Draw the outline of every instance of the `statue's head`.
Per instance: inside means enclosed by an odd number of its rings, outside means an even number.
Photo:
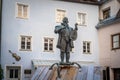
[[[69,22],[67,17],[64,17],[62,21],[64,22],[62,23],[68,23]]]

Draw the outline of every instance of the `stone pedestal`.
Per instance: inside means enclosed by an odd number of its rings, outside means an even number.
[[[57,77],[55,78],[60,79],[62,78],[61,71],[63,69],[65,69],[66,72],[66,69],[68,73],[69,71],[69,69],[72,67],[76,67],[72,65],[76,64],[78,67],[78,69],[81,69],[81,67],[78,63],[74,62],[64,63],[65,62],[61,62],[59,63],[55,63],[48,69],[52,70],[55,65],[57,65],[57,71],[56,69],[57,73]],[[67,79],[65,79],[65,80],[69,80]],[[71,73],[69,73],[69,74],[70,74]],[[67,74],[66,73],[66,75],[67,75]],[[64,80],[64,79],[63,79],[63,80]]]
[[[60,69],[60,77],[58,77],[57,67],[53,75],[53,77],[51,77],[51,80],[76,80],[77,72],[78,74],[79,70],[78,67],[72,66],[61,66]]]

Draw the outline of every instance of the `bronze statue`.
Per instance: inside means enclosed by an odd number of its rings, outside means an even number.
[[[70,56],[70,52],[74,46],[73,41],[76,40],[77,36],[77,29],[78,31],[77,24],[78,26],[77,22],[75,25],[75,29],[73,29],[73,28],[69,26],[68,18],[66,17],[64,17],[62,21],[61,25],[54,26],[56,27],[55,28],[54,32],[57,34],[58,32],[59,35],[57,44],[57,48],[59,48],[61,53],[60,54],[61,62],[60,63],[56,63],[52,64],[50,68],[48,69],[51,70],[52,70],[55,64],[56,66],[57,64],[57,76],[58,74],[57,78],[60,79],[61,77],[60,73],[61,69],[61,67],[69,67],[75,64],[77,65],[80,70],[81,68],[81,66],[76,62],[69,62]],[[66,62],[64,62],[64,56],[66,56]]]
[[[69,23],[68,18],[66,17],[64,17],[62,21],[61,25],[59,25],[55,26],[55,28],[54,32],[59,34],[59,36],[57,44],[57,48],[59,48],[61,53],[60,52],[61,63],[64,63],[64,56],[66,56],[66,63],[69,63],[70,55],[70,51],[73,49],[71,48],[75,48],[74,47],[73,41],[76,40],[77,36],[77,29],[78,31],[77,24],[78,26],[77,22],[75,25],[75,29],[74,29],[71,27],[70,27],[68,23]]]

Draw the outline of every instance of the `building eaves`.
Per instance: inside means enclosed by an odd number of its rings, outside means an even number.
[[[106,20],[101,21],[97,24],[96,28],[99,29],[103,27],[105,27],[113,24],[120,23],[120,18],[113,17],[115,18],[111,18]]]
[[[100,3],[100,1],[94,0],[61,0],[59,1],[64,1],[77,3],[89,4],[94,5],[99,5]]]
[[[111,1],[113,0],[100,0],[99,2],[99,6],[100,5],[104,4]]]
[[[98,23],[96,27],[97,29],[107,26],[118,23],[120,23],[120,8],[119,10],[115,17],[110,18],[103,20]]]

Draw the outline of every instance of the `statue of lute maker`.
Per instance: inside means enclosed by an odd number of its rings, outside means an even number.
[[[66,17],[64,17],[62,21],[61,25],[54,26],[56,27],[55,28],[54,32],[59,34],[57,45],[57,48],[59,48],[61,53],[60,52],[61,63],[64,63],[64,56],[66,56],[66,63],[71,63],[69,62],[70,56],[70,52],[72,49],[73,48],[74,48],[73,40],[74,42],[77,38],[77,29],[78,31],[77,24],[78,26],[77,22],[75,25],[75,29],[74,29],[71,27],[70,27],[68,23],[69,23],[68,18]]]

